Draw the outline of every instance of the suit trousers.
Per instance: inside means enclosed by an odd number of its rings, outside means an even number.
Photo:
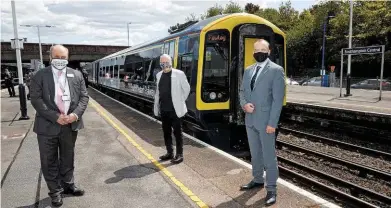
[[[54,196],[58,195],[62,192],[64,188],[70,187],[74,185],[74,149],[77,136],[78,132],[71,129],[71,125],[69,124],[61,127],[61,131],[59,135],[55,137],[50,137],[42,135],[38,135],[38,140],[40,155],[42,173],[49,189],[49,196]]]
[[[276,134],[266,134],[266,128],[261,131],[252,126],[252,127],[247,126],[246,128],[247,132],[250,150],[251,156],[252,167],[252,171],[254,179],[254,182],[260,183],[264,183],[263,175],[265,169],[266,173],[266,191],[276,191],[276,185],[279,173],[276,154],[275,145]]]
[[[180,118],[178,118],[175,112],[176,111],[161,111],[162,125],[164,135],[164,139],[166,147],[168,153],[173,153],[172,134],[172,128],[174,131],[174,135],[176,139],[176,151],[177,155],[182,155],[183,153],[183,140],[182,135],[181,122]]]

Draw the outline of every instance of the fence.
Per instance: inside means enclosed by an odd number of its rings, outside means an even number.
[[[314,77],[304,76],[297,76],[293,77],[292,75],[291,80],[297,81],[301,86],[305,81],[307,81]],[[355,84],[368,79],[379,79],[379,77],[352,77],[351,80],[351,85]],[[334,87],[339,88],[340,86],[340,80],[339,76],[335,78],[335,80]],[[342,81],[342,87],[345,88],[346,88],[346,77],[344,77]],[[384,78],[385,81],[391,82],[391,78]],[[391,90],[387,88],[384,89],[383,87],[383,90]],[[319,85],[320,87],[320,83],[319,81]]]

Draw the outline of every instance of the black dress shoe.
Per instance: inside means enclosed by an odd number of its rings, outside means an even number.
[[[173,163],[177,164],[183,162],[183,155],[177,155],[170,161]]]
[[[245,185],[241,186],[241,190],[247,190],[260,187],[262,188],[264,187],[264,183],[257,183],[253,181],[251,181],[251,182]]]
[[[265,206],[269,206],[275,204],[276,202],[277,195],[275,191],[267,191],[267,194],[265,200]]]
[[[51,197],[51,202],[54,207],[58,207],[62,206],[63,203],[61,195],[59,195]]]
[[[164,155],[159,157],[159,159],[163,161],[173,159],[174,157],[172,153],[168,153]]]
[[[76,196],[80,196],[84,195],[85,191],[82,189],[75,186],[70,186],[72,187],[65,188],[63,193],[66,194],[70,194]]]

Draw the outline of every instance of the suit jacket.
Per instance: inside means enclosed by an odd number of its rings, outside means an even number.
[[[55,136],[59,135],[61,129],[61,125],[57,123],[60,112],[54,100],[55,94],[55,85],[51,66],[40,70],[32,77],[31,82],[31,93],[30,91],[31,103],[37,112],[33,131],[39,135],[50,136]],[[89,99],[82,73],[71,68],[67,68],[67,78],[69,86],[71,103],[67,114],[74,113],[78,116],[78,121],[73,122],[71,125],[73,131],[77,131],[80,129],[84,128],[82,117],[87,107]]]
[[[190,86],[187,80],[187,78],[183,71],[172,68],[171,81],[171,92],[173,104],[176,114],[179,118],[184,116],[187,112],[186,102],[185,102],[190,92]],[[163,71],[160,71],[156,76],[157,81],[156,82],[156,89],[154,101],[154,112],[155,116],[159,116],[160,115],[159,92],[159,82],[162,75]]]
[[[254,89],[252,91],[250,85],[252,77],[256,64],[250,66],[245,70],[240,90],[240,104],[243,108],[244,104],[251,103],[256,107],[253,113],[246,113],[245,120],[246,126],[253,126],[259,130],[265,130],[267,125],[276,128],[278,123],[284,99],[285,91],[285,80],[283,68],[270,60],[266,60],[268,61],[260,73],[254,85]]]

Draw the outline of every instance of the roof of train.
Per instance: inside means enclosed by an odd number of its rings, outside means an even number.
[[[147,46],[151,46],[158,43],[168,39],[170,39],[190,33],[197,32],[201,31],[205,26],[214,21],[225,16],[227,16],[227,14],[223,14],[225,15],[219,15],[208,18],[204,20],[202,20],[190,26],[182,31],[175,33],[169,35],[162,38],[137,45],[136,46],[125,49],[109,55],[105,57],[101,58],[102,59],[107,59],[111,57],[114,57],[120,54],[139,49]]]

